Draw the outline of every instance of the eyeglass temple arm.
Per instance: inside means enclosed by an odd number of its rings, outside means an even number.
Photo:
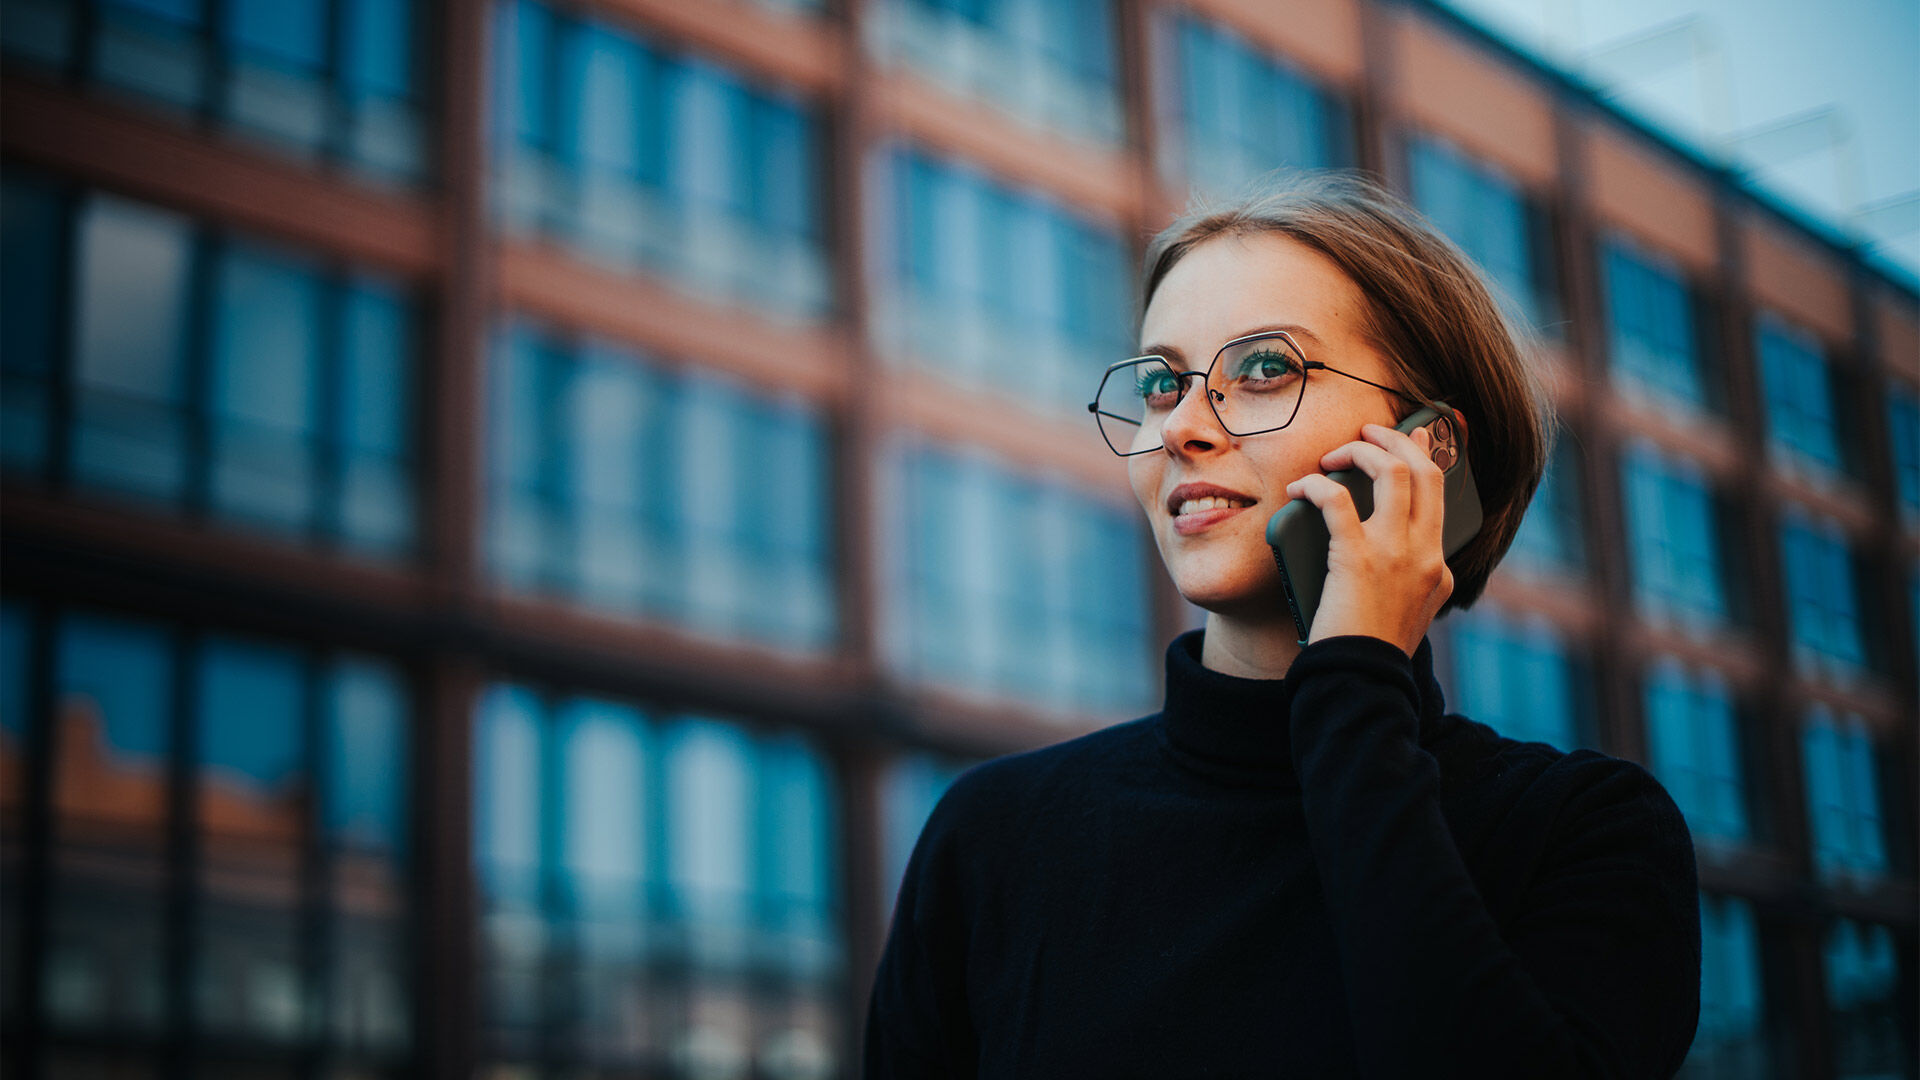
[[[1304,361],[1303,367],[1308,370],[1324,370],[1374,387],[1392,394],[1410,403],[1432,409],[1437,413],[1444,415],[1453,415],[1454,410],[1429,399],[1421,398],[1329,366],[1322,361]]]

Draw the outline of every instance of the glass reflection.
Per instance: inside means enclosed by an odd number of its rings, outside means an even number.
[[[353,657],[336,663],[328,674],[321,816],[331,861],[328,993],[329,1036],[337,1045],[395,1060],[410,1047],[411,1022],[407,994],[406,777],[409,766],[404,690],[399,675],[388,664]]]
[[[187,445],[182,409],[186,394],[186,338],[191,282],[192,237],[189,221],[177,215],[104,195],[87,203],[79,226],[75,339],[76,422],[73,471],[84,482],[117,491],[172,500],[183,492],[187,473]]]
[[[174,740],[169,717],[175,682],[171,644],[165,631],[144,623],[72,614],[60,620],[57,645],[55,733],[58,757],[53,783],[54,843],[46,966],[40,979],[49,1020],[58,1028],[156,1033],[164,1022],[163,951],[166,822],[168,814],[168,756]]]
[[[628,705],[578,698],[551,703],[524,687],[498,686],[487,693],[476,716],[475,843],[484,894],[483,936],[486,1036],[496,1075],[513,1075],[536,1060],[593,1074],[815,1079],[838,1074],[843,966],[837,895],[837,807],[830,767],[818,751],[798,736],[755,736],[731,721],[687,717],[659,726]]]
[[[200,1023],[211,1032],[290,1041],[310,1023],[300,944],[301,838],[310,786],[301,746],[305,706],[301,657],[292,650],[245,641],[214,638],[201,653],[197,685],[199,750],[195,802],[202,854],[198,877],[204,899],[196,918],[194,1009]]]

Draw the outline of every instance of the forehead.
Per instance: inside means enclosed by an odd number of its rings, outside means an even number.
[[[1164,277],[1142,319],[1140,346],[1170,345],[1187,352],[1208,351],[1251,329],[1276,324],[1303,325],[1326,342],[1355,336],[1364,300],[1357,286],[1329,258],[1280,233],[1216,236],[1191,249]]]

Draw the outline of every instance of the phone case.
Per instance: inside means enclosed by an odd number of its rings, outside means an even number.
[[[1272,516],[1266,530],[1301,646],[1305,645],[1323,590],[1331,537],[1320,509],[1305,499],[1293,499]],[[1426,425],[1432,433],[1432,458],[1445,474],[1443,551],[1450,558],[1477,534],[1483,522],[1483,511],[1465,452],[1464,441],[1450,409],[1445,414],[1424,407],[1397,426],[1404,434]],[[1350,490],[1359,518],[1366,520],[1373,512],[1372,483],[1363,471],[1349,468],[1327,475]]]

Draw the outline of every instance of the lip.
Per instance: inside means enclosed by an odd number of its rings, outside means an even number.
[[[1258,504],[1258,500],[1244,493],[1215,484],[1194,482],[1179,485],[1170,492],[1164,504],[1172,519],[1176,532],[1182,536],[1198,533],[1247,510]],[[1220,508],[1183,515],[1178,512],[1179,505],[1187,500],[1208,497],[1227,498],[1247,502],[1249,506]]]

